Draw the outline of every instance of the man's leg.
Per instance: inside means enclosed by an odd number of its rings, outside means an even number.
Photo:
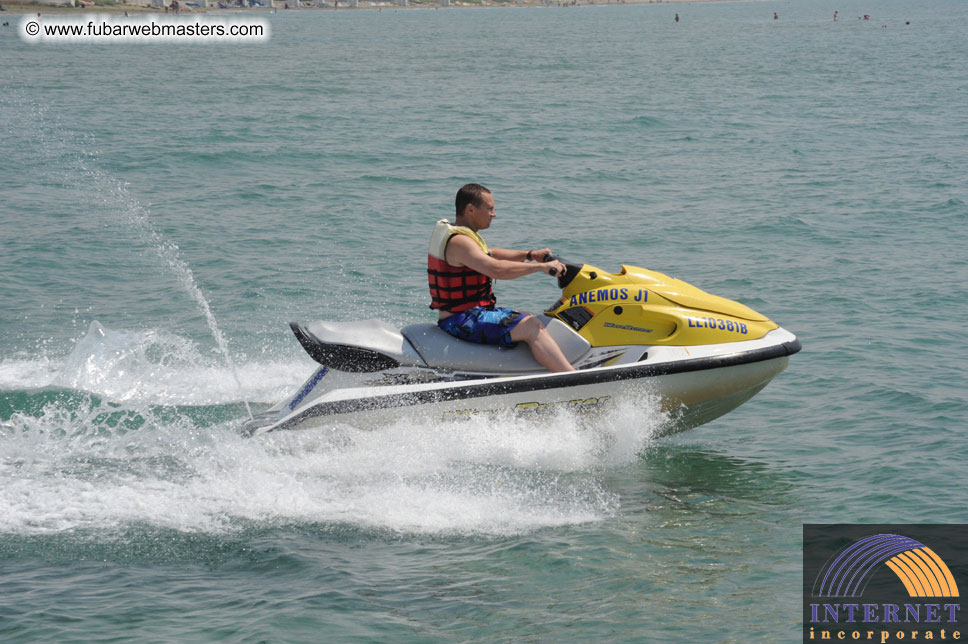
[[[514,342],[522,341],[528,344],[536,360],[550,371],[559,372],[574,371],[574,367],[568,362],[558,345],[540,321],[531,315],[527,315],[511,329],[510,337]]]

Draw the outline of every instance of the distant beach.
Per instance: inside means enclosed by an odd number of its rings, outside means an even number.
[[[262,6],[245,7],[237,6],[218,7],[217,0],[208,0],[212,6],[202,7],[187,6],[182,1],[179,14],[202,13],[224,11],[247,11],[260,12],[276,10],[326,10],[417,9],[543,7],[558,8],[589,6],[606,6],[721,2],[726,0],[570,0],[566,1],[550,0],[432,0],[385,0],[381,1],[358,0],[354,3],[349,0],[324,0],[308,2],[277,0],[261,0]],[[165,5],[114,3],[103,0],[89,1],[75,0],[74,6],[68,3],[52,4],[42,2],[22,3],[0,3],[7,12],[15,14],[46,13],[65,14],[87,12],[112,13],[161,13],[171,0],[164,0]]]

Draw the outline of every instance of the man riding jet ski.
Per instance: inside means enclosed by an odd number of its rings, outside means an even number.
[[[400,329],[378,320],[289,323],[300,344],[320,366],[295,393],[243,424],[246,435],[343,423],[373,428],[399,421],[403,414],[424,418],[460,419],[470,414],[530,413],[563,408],[592,414],[622,399],[641,400],[636,391],[659,401],[671,420],[662,432],[679,431],[702,424],[733,410],[764,388],[802,347],[795,335],[743,304],[711,294],[673,277],[633,265],[624,265],[614,274],[590,265],[560,261],[548,251],[489,249],[477,231],[487,228],[495,215],[491,192],[476,184],[468,184],[456,195],[457,226],[438,221],[431,238],[428,261],[431,308],[439,311],[439,323],[416,323]],[[539,271],[558,277],[559,297],[540,317],[496,307],[491,279],[511,279]]]
[[[559,261],[550,258],[550,249],[527,250],[490,249],[478,231],[488,228],[496,216],[493,196],[487,188],[474,182],[463,186],[456,195],[456,225],[452,226],[445,220],[438,221],[432,234],[428,260],[428,276],[432,309],[439,310],[438,326],[451,335],[465,341],[509,347],[521,341],[528,344],[536,361],[553,373],[574,370],[554,339],[536,316],[497,306],[492,287],[492,279],[513,279],[536,272],[564,276],[567,268]],[[528,263],[547,258],[552,260],[546,263]]]

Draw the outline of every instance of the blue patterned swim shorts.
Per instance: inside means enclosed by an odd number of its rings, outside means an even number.
[[[475,307],[438,322],[438,326],[451,335],[459,339],[476,343],[498,345],[504,347],[510,347],[515,345],[510,336],[512,329],[524,318],[524,314],[508,308],[496,307],[492,308]]]

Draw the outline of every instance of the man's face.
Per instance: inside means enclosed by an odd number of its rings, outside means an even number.
[[[493,196],[488,193],[483,193],[481,205],[477,206],[472,203],[470,203],[465,211],[465,217],[468,221],[473,229],[478,230],[482,230],[488,228],[492,219],[496,216]]]

